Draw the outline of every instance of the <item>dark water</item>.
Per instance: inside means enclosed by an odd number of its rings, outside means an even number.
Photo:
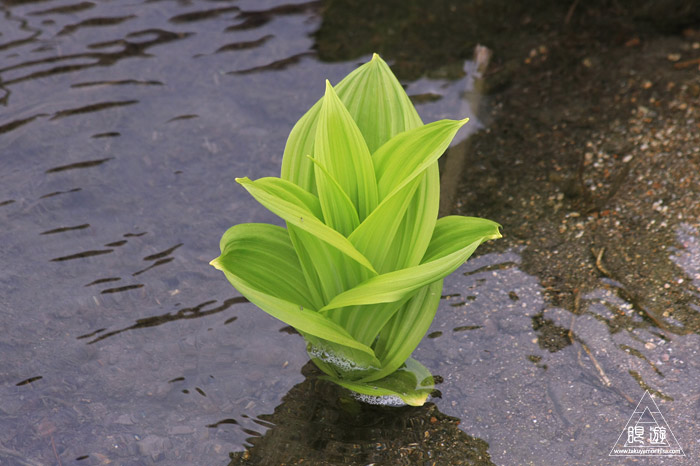
[[[278,174],[285,139],[294,122],[321,94],[325,77],[335,82],[368,58],[325,64],[316,55],[313,34],[323,22],[322,2],[251,1],[152,1],[136,2],[0,1],[0,325],[0,464],[227,464],[230,454],[253,444],[263,464],[275,464],[279,454],[332,462],[450,463],[503,464],[603,464],[641,393],[636,382],[610,387],[566,335],[574,323],[566,310],[548,309],[548,319],[538,317],[546,306],[539,281],[519,270],[519,249],[476,257],[447,280],[437,320],[415,356],[439,376],[441,397],[425,408],[390,411],[358,405],[309,375],[303,341],[243,299],[207,262],[218,255],[219,235],[232,224],[253,221],[280,223],[232,181],[237,176],[261,177]],[[611,334],[605,322],[627,304],[602,288],[582,298],[597,305],[575,322],[575,332],[582,340],[603,338],[595,356],[609,378],[632,371],[662,394],[682,392],[700,377],[697,334],[674,338],[672,352],[657,332],[647,327]],[[468,74],[459,80],[423,79],[406,83],[424,119],[472,116],[474,64],[459,64]],[[677,233],[687,247],[674,256],[690,277],[700,274],[698,232],[691,225]],[[691,399],[667,416],[684,448],[692,448],[695,417]],[[624,350],[641,347],[644,354]]]

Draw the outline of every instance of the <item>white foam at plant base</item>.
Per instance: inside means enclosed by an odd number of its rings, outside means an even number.
[[[394,395],[380,396],[374,396],[361,394],[351,391],[352,396],[359,401],[370,404],[375,405],[393,407],[399,407],[406,406],[406,403],[402,401],[399,397]]]
[[[308,351],[310,356],[313,358],[317,358],[324,362],[335,366],[346,372],[361,370],[369,370],[371,367],[360,366],[351,360],[332,353],[317,346],[311,345],[311,349]]]

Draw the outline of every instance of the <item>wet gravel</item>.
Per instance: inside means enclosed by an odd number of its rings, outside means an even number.
[[[525,245],[523,269],[540,277],[551,303],[578,313],[581,293],[598,285],[603,277],[609,279],[624,297],[652,324],[663,327],[665,316],[677,320],[677,326],[667,328],[674,333],[695,333],[700,329],[699,312],[688,304],[697,302],[697,293],[685,273],[672,259],[670,252],[679,247],[677,236],[678,227],[697,229],[700,223],[700,71],[697,64],[684,64],[684,60],[700,56],[699,31],[690,28],[676,35],[661,35],[629,30],[614,43],[602,42],[596,29],[555,36],[506,63],[492,66],[492,82],[509,81],[507,89],[492,96],[492,108],[487,111],[492,126],[474,138],[467,152],[472,166],[465,171],[457,211],[494,218],[503,223],[506,240],[500,245]]]

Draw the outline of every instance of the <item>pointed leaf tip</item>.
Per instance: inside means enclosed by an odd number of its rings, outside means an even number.
[[[209,262],[209,264],[218,270],[223,271],[223,267],[220,261],[220,256],[216,258]]]
[[[465,118],[461,120],[459,120],[460,125],[462,126],[468,122],[469,120],[468,116],[467,118]]]
[[[373,53],[372,58],[371,60],[374,61],[381,58],[377,53]]]

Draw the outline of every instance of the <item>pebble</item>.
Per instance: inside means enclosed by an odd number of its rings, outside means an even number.
[[[188,435],[192,434],[196,431],[193,427],[186,425],[181,425],[177,426],[173,426],[168,429],[168,433],[172,435]]]
[[[168,438],[153,435],[149,435],[142,440],[138,442],[139,452],[144,456],[150,457],[152,460],[157,461],[164,459],[165,451],[172,448],[172,444]]]
[[[133,425],[134,423],[130,414],[122,414],[115,420],[115,424],[128,425]]]

